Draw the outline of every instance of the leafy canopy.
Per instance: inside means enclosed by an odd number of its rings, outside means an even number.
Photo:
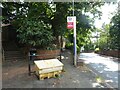
[[[18,36],[20,40],[20,42],[26,43],[29,42],[28,44],[30,44],[34,46],[38,44],[44,44],[46,45],[51,42],[51,41],[54,36],[56,43],[60,42],[59,41],[59,37],[60,35],[64,36],[68,40],[68,44],[70,44],[70,47],[73,46],[73,30],[67,30],[66,27],[66,20],[67,16],[72,16],[72,12],[73,6],[72,8],[72,3],[66,2],[55,2],[56,6],[56,8],[53,4],[52,6],[48,5],[48,3],[40,2],[28,2],[22,3],[18,2],[20,3],[2,3],[3,7],[4,14],[3,12],[4,19],[3,17],[3,22],[8,23],[8,22],[13,23],[19,33],[18,32]],[[74,9],[75,15],[77,18],[77,44],[78,52],[82,46],[85,45],[88,39],[90,34],[94,29],[93,23],[95,18],[100,16],[101,14],[101,13],[97,8],[104,4],[105,3],[95,2],[76,2],[75,5]],[[44,39],[43,41],[42,38],[44,35],[46,39],[46,41],[49,40],[47,44],[47,42],[43,43]],[[88,14],[87,16],[88,13],[93,15],[93,18],[90,18]],[[37,38],[38,39],[36,40],[34,39],[33,41],[33,37]],[[36,36],[39,34],[41,36]],[[46,35],[43,34],[46,33]],[[37,43],[35,43],[36,41],[37,41]],[[24,38],[23,40],[21,39]],[[44,27],[44,31],[43,29]],[[38,42],[37,40],[39,40]],[[39,26],[36,26],[37,25]],[[50,26],[52,27],[49,27]],[[42,32],[39,32],[40,31]],[[68,46],[69,48],[69,45]]]

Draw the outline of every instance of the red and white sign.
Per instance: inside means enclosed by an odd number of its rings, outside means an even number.
[[[67,28],[70,29],[74,29],[75,17],[71,16],[68,16],[67,19]]]
[[[74,27],[74,23],[72,22],[67,22],[67,28],[69,29],[73,29]]]

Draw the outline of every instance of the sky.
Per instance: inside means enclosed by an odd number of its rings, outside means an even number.
[[[111,19],[115,14],[115,12],[117,12],[118,7],[118,3],[114,4],[106,4],[108,3],[104,4],[105,5],[101,6],[100,10],[102,13],[101,19],[95,19],[94,25],[96,26],[94,27],[101,29],[103,24],[103,23],[108,24],[110,23]],[[93,36],[91,39],[92,42],[96,42],[97,40],[97,38],[93,38],[95,36],[99,36],[97,34],[99,33],[97,32],[93,32],[92,35]],[[93,17],[93,15],[89,13],[86,13],[86,15],[89,15],[92,19]],[[119,2],[120,0],[117,1]]]
[[[109,4],[105,4],[105,5],[101,7],[101,10],[103,14],[102,15],[101,20],[97,19],[95,21],[95,25],[97,28],[101,28],[103,23],[108,24],[110,23],[110,20],[115,13],[113,12],[115,12],[117,8],[117,4],[113,5],[114,4],[107,5]],[[112,13],[114,14],[111,14]]]
[[[116,6],[119,4],[112,5],[114,4],[107,5],[109,4],[103,4],[105,5],[101,7],[102,15],[100,20],[98,19],[96,19],[94,24],[96,28],[102,28],[103,23],[108,24],[110,23],[111,19],[114,15],[116,10],[117,10],[118,7]],[[91,38],[92,42],[96,42],[97,39],[95,38]],[[92,36],[96,36],[98,34],[93,32],[92,35]],[[112,13],[113,13],[113,14],[112,15]]]

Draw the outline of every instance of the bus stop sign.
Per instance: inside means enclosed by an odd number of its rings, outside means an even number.
[[[67,19],[67,29],[74,29],[74,17],[70,16],[68,16]]]

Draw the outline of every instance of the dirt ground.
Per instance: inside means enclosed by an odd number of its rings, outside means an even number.
[[[73,61],[71,56],[72,56],[70,52],[68,51],[66,51],[62,53],[63,58],[64,57],[61,62],[64,64],[64,71],[59,78],[51,78],[42,80],[38,80],[36,76],[33,73],[30,77],[28,74],[28,61],[27,59],[21,60],[15,60],[3,61],[2,66],[2,88],[101,88],[103,87],[98,84],[97,84],[95,80],[95,75],[85,66],[87,65],[75,67],[73,65]]]

